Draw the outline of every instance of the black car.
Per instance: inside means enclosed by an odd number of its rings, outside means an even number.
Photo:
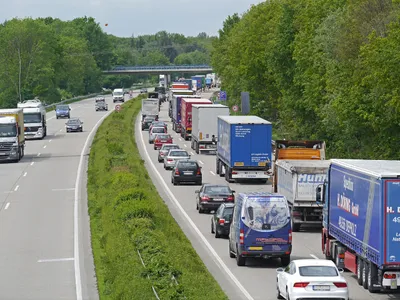
[[[66,125],[66,132],[83,132],[83,122],[78,118],[72,118],[68,120],[69,121],[65,123]]]
[[[203,184],[202,183],[202,175],[201,168],[197,162],[196,160],[182,159],[184,160],[178,160],[175,165],[172,169],[171,176],[171,182],[175,185],[177,185],[183,182],[187,183],[188,182],[193,182],[199,185]]]
[[[203,184],[200,190],[196,190],[195,193],[197,193],[196,202],[196,209],[201,213],[208,211],[213,211],[217,210],[222,203],[229,202],[233,203],[235,198],[234,195],[235,191],[230,189],[229,185],[207,184]]]
[[[142,122],[142,131],[144,130],[148,130],[153,122],[155,121],[155,117],[145,117]]]
[[[232,219],[234,207],[234,203],[222,203],[211,219],[211,233],[215,234],[215,238],[220,238],[221,236],[225,236],[225,237],[229,236],[230,231],[230,227]]]

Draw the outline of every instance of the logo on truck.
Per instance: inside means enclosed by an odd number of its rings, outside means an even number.
[[[354,184],[349,177],[348,180],[345,175],[343,178],[344,182],[344,186],[343,184],[345,190],[355,191],[354,190]]]
[[[298,182],[301,183],[322,183],[324,182],[326,178],[326,174],[300,174],[298,177]]]

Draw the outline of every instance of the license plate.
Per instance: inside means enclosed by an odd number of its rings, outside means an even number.
[[[193,175],[193,172],[183,172],[184,175]]]
[[[247,174],[247,177],[252,178],[256,178],[256,175],[251,174]]]
[[[222,201],[225,199],[221,198],[213,198],[213,201]]]
[[[249,250],[263,250],[263,247],[249,247]]]
[[[0,153],[0,156],[4,156],[8,154],[5,153]]]
[[[167,142],[167,140],[161,140],[162,144],[163,143]]]
[[[328,291],[330,290],[330,286],[326,286],[323,285],[319,286],[313,286],[313,290],[318,291]]]
[[[397,279],[391,279],[391,289],[397,289]]]

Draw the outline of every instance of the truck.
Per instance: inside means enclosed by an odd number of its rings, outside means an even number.
[[[184,98],[197,99],[201,99],[201,97],[199,96],[192,96],[176,94],[173,94],[170,104],[171,104],[172,113],[171,120],[172,124],[172,128],[175,132],[180,133],[181,129],[181,99]]]
[[[159,101],[160,100],[152,98],[154,99],[142,99],[142,107],[141,111],[142,115],[142,121],[147,116],[155,116],[156,119],[158,119],[159,111]]]
[[[24,120],[23,109],[0,109],[0,161],[11,161],[18,162],[24,155],[25,145],[24,124]]]
[[[199,90],[203,88],[203,79],[205,82],[205,78],[197,75],[195,76],[193,76],[191,77],[193,84],[194,87],[194,81],[196,81],[195,90]]]
[[[192,105],[195,104],[213,104],[211,103],[213,102],[208,99],[203,99],[201,98],[197,99],[182,97],[181,102],[181,120],[180,133],[181,137],[185,140],[189,140],[191,138],[192,126]]]
[[[259,181],[266,183],[271,174],[272,146],[272,123],[257,116],[218,116],[218,138],[216,158],[216,172],[221,177],[225,176],[226,181],[231,182],[237,180],[250,180]]]
[[[384,290],[398,290],[400,285],[400,161],[341,159],[332,159],[325,182],[316,188],[316,200],[323,205],[322,252],[327,259],[333,260],[338,267],[349,270],[356,275],[358,283],[371,292],[378,292]]]
[[[192,106],[192,131],[191,148],[198,154],[201,152],[216,152],[217,142],[217,134],[218,128],[217,126],[218,116],[229,116],[229,107],[221,104],[211,104],[207,105],[203,104],[199,105],[194,103]]]
[[[171,88],[172,89],[182,89],[189,90],[189,85],[185,82],[173,82]]]
[[[195,95],[194,91],[190,90],[182,89],[171,89],[169,95],[170,95],[169,98],[170,99],[169,104],[169,117],[172,118],[172,111],[173,113],[172,106],[172,100],[175,94],[176,95],[185,95],[190,96]]]
[[[17,108],[23,109],[24,123],[25,128],[24,132],[25,136],[25,139],[43,139],[47,134],[47,126],[46,113],[46,109],[42,103],[39,99],[35,99],[31,100],[27,100],[17,104]]]
[[[123,88],[118,88],[120,89],[114,89],[112,94],[113,98],[113,103],[118,102],[118,101],[123,102],[125,101],[125,96],[124,98],[125,93]]]
[[[311,225],[312,224],[322,226],[322,206],[316,202],[315,191],[316,187],[324,182],[330,164],[330,160],[278,160],[276,164],[277,174],[277,192],[285,196],[291,210],[291,219],[293,232],[298,232],[303,224]]]

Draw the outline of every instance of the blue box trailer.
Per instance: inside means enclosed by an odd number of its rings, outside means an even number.
[[[256,180],[266,183],[271,174],[272,148],[272,124],[269,122],[257,116],[218,116],[218,133],[216,163],[216,171],[221,177],[225,175],[225,179],[229,182],[236,180]]]
[[[397,289],[400,285],[400,161],[364,160],[332,159],[325,183],[317,187],[316,195],[317,201],[323,204],[322,250],[326,257],[333,260],[339,268],[345,268],[357,275],[357,282],[372,293],[384,289]]]
[[[202,82],[203,78],[201,77],[196,76],[192,76],[191,78],[192,80],[196,80],[197,84],[197,90],[202,88]]]
[[[189,88],[191,91],[192,87],[192,80],[190,79],[183,79],[185,80],[181,80],[189,85]]]

